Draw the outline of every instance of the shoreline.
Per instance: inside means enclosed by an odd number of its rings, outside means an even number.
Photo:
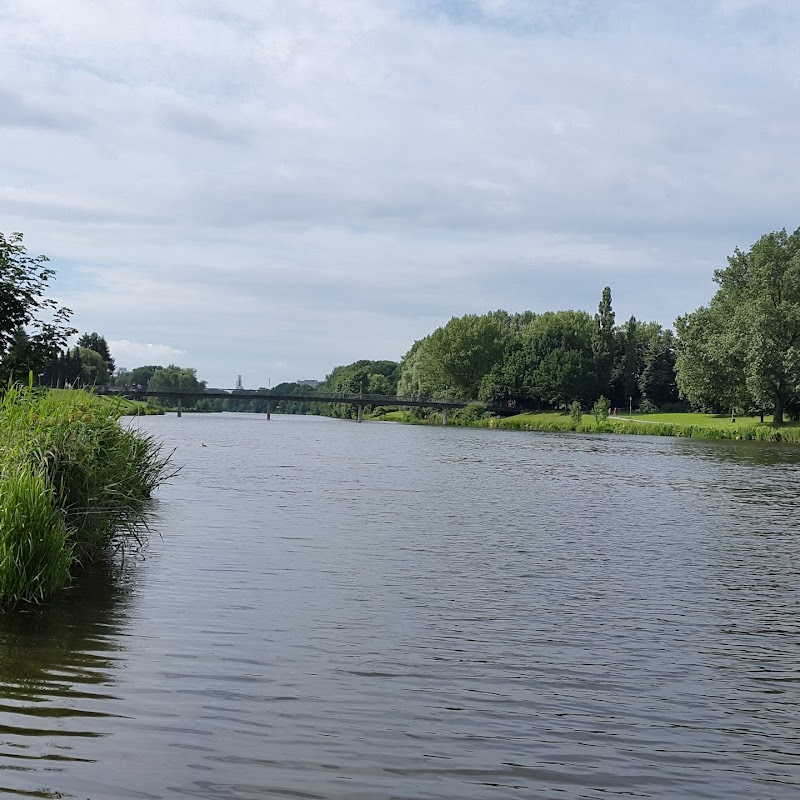
[[[447,425],[466,427],[545,432],[573,432],[584,433],[659,436],[713,440],[723,440],[800,443],[800,427],[788,424],[779,428],[767,423],[753,422],[704,424],[688,421],[684,423],[654,419],[648,420],[610,415],[605,421],[596,421],[592,415],[584,414],[580,422],[575,422],[569,415],[552,412],[541,412],[504,417],[493,417],[472,421],[460,421],[452,415]],[[390,412],[369,419],[380,421],[399,422],[407,424],[441,424],[441,415],[433,414],[427,419],[416,420],[409,417],[401,418],[402,412]],[[709,417],[709,423],[719,418]]]

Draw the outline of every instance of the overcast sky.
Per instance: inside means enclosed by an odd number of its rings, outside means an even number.
[[[246,387],[324,376],[335,366],[361,358],[400,359],[411,344],[454,316],[503,308],[510,310],[596,309],[603,287],[610,284],[618,323],[631,315],[671,326],[676,316],[706,303],[714,292],[712,273],[736,247],[748,248],[763,232],[800,226],[800,1],[788,0],[0,0],[0,232],[23,231],[29,252],[47,254],[58,273],[52,293],[74,310],[75,327],[104,334],[120,366],[157,363],[195,366],[211,386],[232,386],[241,372]]]

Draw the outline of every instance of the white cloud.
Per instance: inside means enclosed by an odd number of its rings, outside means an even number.
[[[126,340],[112,340],[107,343],[118,368],[124,367],[130,369],[136,366],[147,365],[158,365],[165,366],[169,364],[179,362],[182,357],[186,355],[185,351],[167,345],[136,342]]]

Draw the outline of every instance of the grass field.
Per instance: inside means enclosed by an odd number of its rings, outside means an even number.
[[[555,411],[544,411],[516,415],[512,417],[484,419],[471,424],[475,426],[503,429],[537,431],[574,431],[588,433],[613,433],[670,436],[692,438],[800,442],[800,422],[787,422],[780,428],[772,427],[772,417],[766,417],[762,424],[759,417],[736,417],[736,421],[732,423],[730,416],[695,413],[663,414],[659,413],[610,416],[607,421],[598,423],[592,415],[584,414],[580,422],[576,422],[568,415]],[[432,415],[431,420],[416,420],[406,411],[393,411],[375,418],[386,421],[427,423],[440,421],[439,415]]]
[[[116,409],[120,416],[157,415],[163,414],[164,410],[153,406],[144,401],[136,400],[132,400],[118,396],[103,395],[96,398],[101,402],[108,404],[114,409]],[[64,399],[68,399],[71,394],[76,390],[62,389],[49,389],[50,393],[57,397]]]
[[[666,423],[680,425],[698,425],[706,427],[728,427],[761,425],[759,416],[735,416],[736,423],[732,423],[730,414],[718,415],[695,413],[655,413],[641,414],[635,411],[632,416],[621,413],[617,419],[630,419],[647,423]],[[771,427],[773,419],[771,415],[765,415],[763,424]],[[794,422],[784,421],[784,427],[800,427],[800,422]],[[614,419],[613,415],[610,419]]]

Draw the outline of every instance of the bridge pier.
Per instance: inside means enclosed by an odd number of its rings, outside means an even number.
[[[448,423],[448,415],[449,409],[443,407],[442,412],[442,425],[446,426]]]
[[[358,406],[357,404],[357,422],[361,423],[363,420],[363,406],[359,404]]]
[[[179,419],[182,415],[182,405],[181,400],[182,399],[178,398],[177,403],[177,416]]]

